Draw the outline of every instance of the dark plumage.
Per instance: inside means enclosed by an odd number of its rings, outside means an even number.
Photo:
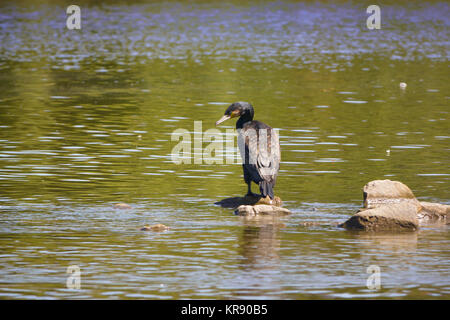
[[[254,195],[251,191],[251,181],[258,183],[262,197],[269,196],[273,201],[274,197],[273,189],[275,185],[279,169],[281,158],[279,140],[277,133],[269,126],[259,121],[253,120],[254,112],[252,105],[246,102],[236,102],[229,106],[225,112],[224,116],[215,123],[217,125],[231,118],[240,117],[236,123],[236,128],[238,131],[238,143],[243,163],[244,179],[248,186],[248,195]]]

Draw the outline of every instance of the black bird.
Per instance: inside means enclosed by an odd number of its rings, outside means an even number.
[[[244,180],[248,186],[248,191],[247,195],[255,196],[251,191],[251,183],[252,181],[259,185],[260,190],[262,197],[269,196],[273,201],[274,197],[273,189],[275,185],[281,160],[280,147],[278,135],[275,130],[269,126],[259,121],[253,120],[254,112],[252,105],[246,102],[235,102],[228,107],[223,117],[216,122],[216,126],[225,121],[232,118],[239,117],[236,123],[236,128],[238,132],[238,144],[243,163]]]

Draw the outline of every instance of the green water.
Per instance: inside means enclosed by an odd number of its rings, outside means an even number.
[[[221,298],[291,299],[320,298],[450,298],[449,239],[448,226],[425,226],[418,232],[399,235],[352,233],[336,228],[362,205],[362,186],[373,179],[399,180],[408,185],[420,200],[449,204],[449,88],[448,77],[449,5],[444,2],[409,2],[400,6],[392,2],[382,3],[382,30],[366,30],[366,4],[357,2],[306,2],[226,3],[222,2],[107,4],[81,1],[82,30],[65,29],[65,6],[51,1],[44,6],[22,1],[0,4],[0,298],[148,298],[152,299]],[[187,128],[194,140],[194,121],[202,121],[202,132],[212,128],[230,102],[249,101],[255,108],[255,118],[279,129],[282,154],[281,168],[275,192],[293,213],[289,218],[266,221],[245,221],[213,203],[246,193],[240,164],[176,164],[172,161],[173,131]],[[381,289],[373,292],[366,287],[367,266],[378,265],[381,269]],[[66,289],[67,266],[78,265],[81,272],[81,290]],[[161,222],[173,228],[163,233],[142,232],[140,226]],[[114,210],[113,205],[122,201],[131,205],[131,210]],[[232,120],[219,128],[224,133],[235,126]],[[408,84],[405,90],[399,87],[400,81]],[[319,223],[308,228],[304,222]]]

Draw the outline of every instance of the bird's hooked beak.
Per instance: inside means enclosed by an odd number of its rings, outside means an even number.
[[[240,114],[239,110],[234,110],[230,115],[226,115],[226,114],[216,122],[216,126],[229,119],[234,118],[240,116]]]
[[[221,117],[215,124],[216,126],[227,120],[231,118],[231,116],[229,115],[225,115]]]

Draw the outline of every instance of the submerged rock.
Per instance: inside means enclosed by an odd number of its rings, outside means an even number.
[[[272,205],[260,204],[256,204],[258,205],[241,205],[235,210],[235,214],[242,216],[249,216],[268,215],[277,216],[284,215],[288,215],[292,213],[288,210],[288,209]]]
[[[348,229],[374,231],[399,230],[417,230],[419,223],[417,216],[417,206],[410,203],[404,202],[402,203],[397,203],[371,209],[363,209],[339,226]]]
[[[140,230],[143,231],[153,231],[157,232],[164,231],[169,229],[171,228],[167,226],[162,224],[156,224],[152,225],[147,225],[141,228]]]
[[[314,221],[307,221],[299,223],[299,226],[306,227],[315,227],[319,226],[324,227],[333,226],[335,227],[341,225],[337,222],[332,222]]]
[[[118,203],[114,205],[114,208],[117,209],[129,209],[133,208],[129,205],[124,203]]]

